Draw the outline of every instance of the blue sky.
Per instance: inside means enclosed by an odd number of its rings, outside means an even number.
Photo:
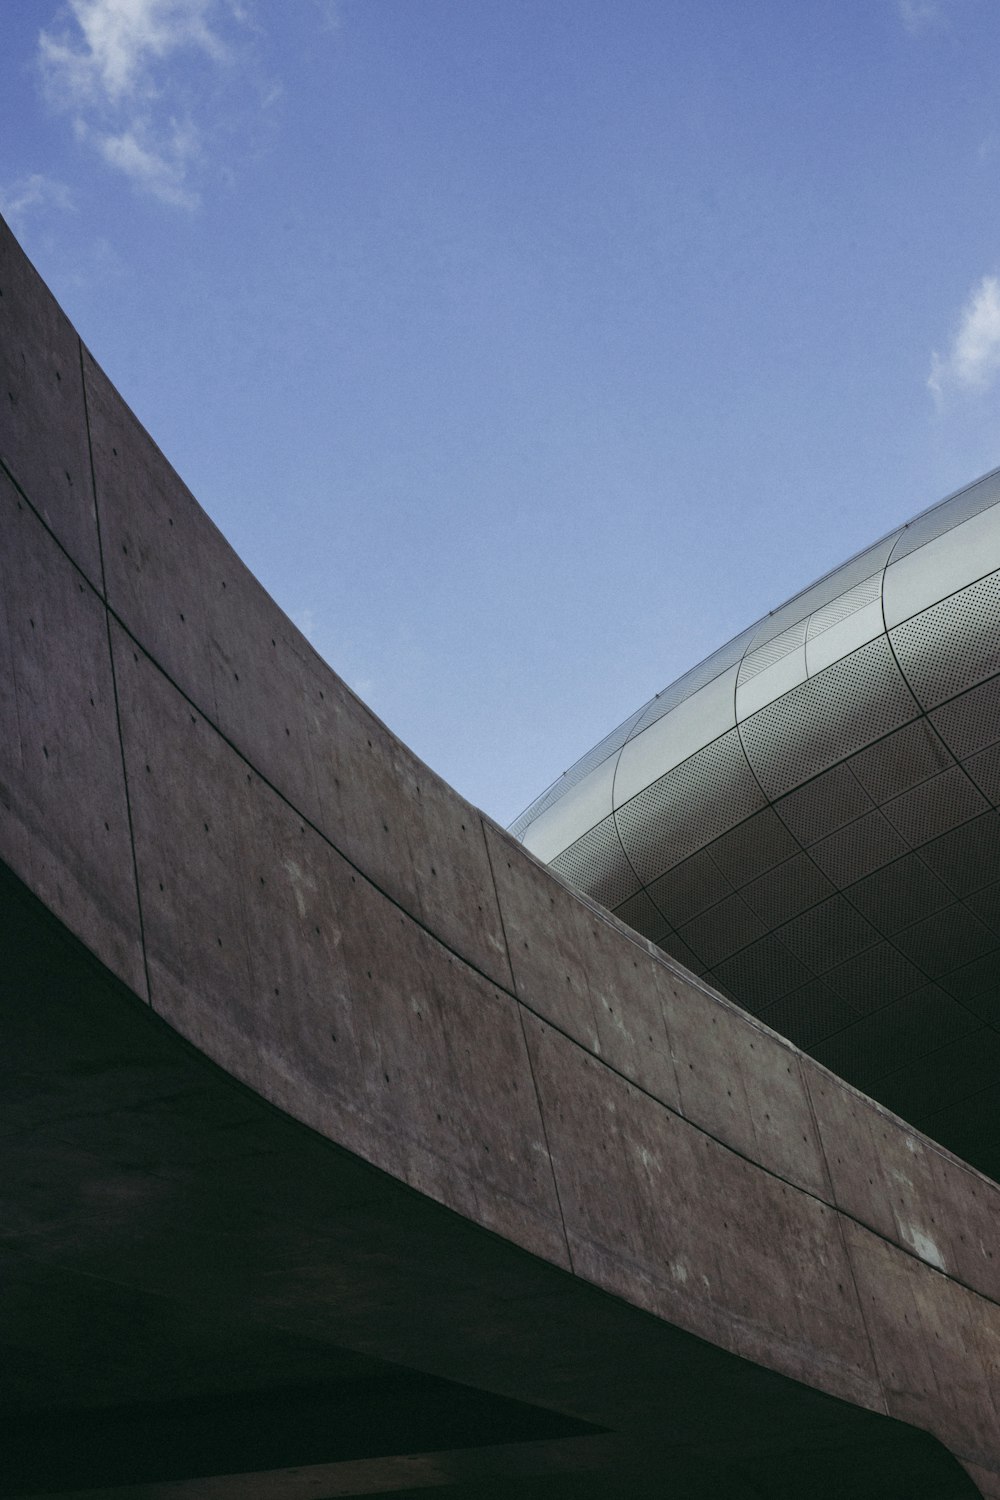
[[[3,8],[4,89],[0,93],[0,206],[96,356],[233,545],[327,659],[407,743],[464,793],[504,823],[623,716],[738,630],[865,544],[1000,461],[1000,11],[994,0],[354,0],[19,0]]]

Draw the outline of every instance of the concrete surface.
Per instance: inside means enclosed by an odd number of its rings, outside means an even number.
[[[73,334],[7,231],[0,239],[0,488],[4,630],[0,638],[0,811],[4,1203],[1,1409],[8,1420],[5,1495],[195,1497],[399,1494],[585,1496],[1000,1495],[1000,1189],[709,990],[607,914],[581,900],[420,763],[326,667],[239,562]]]

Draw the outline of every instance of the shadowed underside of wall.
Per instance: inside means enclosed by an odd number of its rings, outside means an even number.
[[[0,427],[3,623],[0,639],[4,1261],[0,1397],[13,1441],[0,1493],[194,1497],[402,1494],[583,1496],[680,1494],[918,1496],[1000,1492],[1000,1262],[994,1254],[1000,1190],[729,1004],[564,886],[411,755],[314,654],[227,546],[113,390],[5,231],[0,246]]]

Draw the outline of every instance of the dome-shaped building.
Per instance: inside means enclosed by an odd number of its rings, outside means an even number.
[[[775,610],[644,705],[567,772],[520,816],[512,829],[537,856],[692,970],[844,1076],[976,1163],[996,1168],[1000,1154],[1000,932],[1000,471],[995,471],[912,520]]]

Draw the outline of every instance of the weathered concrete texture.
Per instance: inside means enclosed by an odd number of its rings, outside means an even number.
[[[873,1454],[910,1441],[884,1415],[931,1433],[967,1466],[984,1492],[1000,1468],[997,1366],[1000,1296],[994,1253],[1000,1190],[713,993],[605,913],[578,898],[418,762],[326,668],[235,557],[87,354],[84,391],[65,408],[41,375],[26,382],[15,428],[0,428],[5,516],[0,859],[73,935],[156,1014],[133,1017],[177,1049],[182,1085],[146,1101],[139,1073],[115,1049],[145,1046],[128,1017],[102,1057],[110,1092],[99,1109],[80,1105],[91,1085],[63,1060],[64,1129],[48,1133],[23,1188],[35,1216],[12,1245],[13,1263],[29,1301],[45,1264],[61,1307],[116,1260],[121,1309],[140,1296],[157,1346],[171,1335],[148,1309],[163,1297],[182,1311],[190,1350],[222,1305],[233,1328],[248,1318],[266,1349],[282,1329],[624,1432],[653,1474],[658,1409],[678,1412],[671,1442],[724,1456],[726,1494],[739,1494],[739,1452],[757,1453],[745,1493],[786,1493],[804,1441],[798,1413],[817,1404],[842,1456],[863,1429]],[[387,1174],[309,1230],[282,1247],[256,1233],[262,1183],[276,1193],[273,1156],[308,1199],[329,1176],[304,1125],[335,1152],[346,1181],[354,1159]],[[12,349],[68,337],[62,318],[6,237],[3,309]],[[175,1034],[249,1092],[221,1127],[216,1099],[201,1117]],[[76,483],[51,504],[51,474],[33,450],[93,453],[95,493]],[[99,1210],[69,1215],[60,1204],[96,1172],[127,1210],[110,1240]],[[229,1221],[211,1230],[220,1129],[234,1134]],[[17,1069],[15,1136],[45,1126],[28,1069]],[[597,1394],[579,1359],[601,1366],[599,1332],[619,1356],[612,1393]],[[639,1328],[653,1328],[643,1383],[628,1378],[627,1349],[640,1351]],[[69,1318],[54,1314],[46,1370],[73,1341]],[[238,1247],[248,1233],[243,1273],[221,1276],[218,1246]],[[201,1163],[185,1194],[174,1193],[179,1149]],[[12,1385],[10,1400],[39,1407],[45,1380]],[[737,1421],[733,1403],[768,1405],[772,1425]],[[263,1100],[291,1118],[278,1148]],[[133,1332],[115,1398],[144,1351]],[[68,1375],[63,1402],[81,1401],[86,1369]],[[181,1142],[153,1167],[157,1127]],[[216,1380],[235,1350],[230,1330],[217,1346]],[[96,562],[83,545],[96,512],[101,553]],[[513,1310],[489,1278],[509,1274]],[[128,1149],[129,1127],[155,1124]],[[382,1206],[365,1228],[369,1194]]]

